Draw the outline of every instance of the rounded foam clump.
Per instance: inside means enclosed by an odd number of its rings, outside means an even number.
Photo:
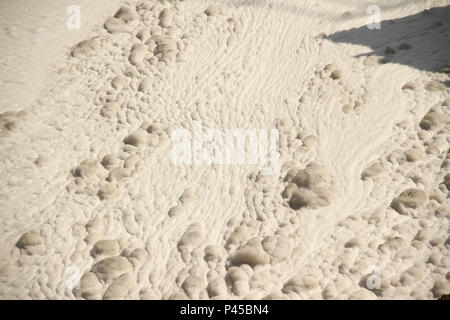
[[[118,167],[112,169],[111,170],[107,178],[107,181],[112,182],[117,181],[124,178],[130,177],[132,173],[130,169]]]
[[[127,296],[129,292],[133,287],[136,283],[135,279],[129,274],[125,273],[127,274],[122,274],[122,275],[112,282],[112,284],[108,287],[103,296],[103,299],[108,300],[113,300],[122,299]]]
[[[71,53],[73,57],[78,58],[85,57],[93,55],[97,53],[101,50],[102,46],[102,44],[99,38],[91,38],[93,39],[86,40],[81,42],[73,49]]]
[[[159,25],[162,27],[167,28],[171,26],[173,21],[173,11],[167,8],[166,8],[162,10],[159,16]]]
[[[127,257],[131,264],[135,267],[141,267],[147,260],[149,255],[148,254],[147,250],[143,248],[137,248],[127,255]]]
[[[192,299],[198,299],[199,297],[200,292],[205,288],[205,284],[203,280],[200,277],[196,276],[188,276],[190,277],[186,278],[182,285],[182,288],[187,296]]]
[[[119,166],[120,162],[120,159],[113,155],[105,155],[102,160],[101,163],[102,164],[104,168],[108,170],[113,168]]]
[[[204,257],[205,261],[215,260],[219,260],[223,257],[224,253],[224,251],[222,248],[222,247],[215,245],[209,245],[211,246],[207,246],[204,251],[205,253]]]
[[[105,200],[113,198],[117,196],[119,192],[116,186],[112,183],[108,183],[103,186],[100,189],[97,194],[98,196],[101,200]]]
[[[411,148],[407,150],[406,149],[405,154],[407,161],[412,162],[428,159],[427,158],[426,152],[419,148]]]
[[[100,240],[94,245],[93,252],[95,256],[100,255],[114,256],[119,254],[119,245],[118,241],[114,240]]]
[[[139,91],[145,94],[149,94],[151,91],[152,85],[152,81],[150,78],[146,77],[142,79],[138,87],[138,91]]]
[[[226,297],[227,293],[227,287],[225,282],[224,279],[218,278],[214,279],[208,283],[207,290],[209,297],[211,298],[219,296],[222,297]]]
[[[130,29],[129,23],[130,24],[138,19],[138,15],[135,9],[131,7],[124,6],[118,10],[114,17],[109,18],[105,23],[104,27],[111,33],[124,32],[128,32]]]
[[[80,177],[85,178],[92,177],[98,175],[100,172],[100,166],[98,162],[97,161],[87,160],[83,160],[73,171],[73,175],[76,177]]]
[[[172,217],[180,215],[183,213],[183,208],[180,206],[177,205],[172,207],[168,210],[168,213],[169,217]]]
[[[441,128],[449,122],[450,122],[450,117],[446,114],[435,111],[429,111],[424,117],[421,121],[420,124],[421,128],[425,130],[436,130]]]
[[[319,283],[313,278],[309,276],[305,276],[303,277],[299,276],[295,276],[286,282],[283,287],[282,291],[285,293],[293,293],[300,294],[306,291],[312,290],[315,289],[320,288]]]
[[[82,298],[89,300],[97,300],[101,299],[101,296],[102,286],[100,282],[95,274],[91,272],[86,272],[82,277],[80,281],[81,295]]]
[[[377,296],[371,291],[367,289],[362,288],[354,292],[349,296],[349,300],[372,300],[377,299]]]
[[[244,225],[239,225],[241,226],[237,226],[230,236],[228,240],[228,243],[231,244],[238,244],[243,242],[248,239],[248,235],[251,231],[250,228]]]
[[[241,280],[248,280],[249,276],[249,274],[243,267],[243,266],[238,267],[236,266],[232,266],[234,267],[230,267],[227,271],[227,273],[230,279],[234,282]]]
[[[156,122],[151,124],[146,128],[147,132],[151,134],[158,134],[162,133],[164,129],[164,125],[161,123]]]
[[[450,281],[436,281],[433,286],[432,291],[433,295],[435,298],[439,298],[442,296],[450,293]]]
[[[203,234],[201,225],[197,224],[191,224],[187,229],[182,236],[178,243],[178,247],[185,246],[190,246],[194,247],[200,243],[203,237]]]
[[[45,245],[44,241],[40,235],[36,232],[34,231],[31,231],[24,233],[20,238],[16,244],[16,247],[22,250],[31,255],[34,254],[38,254],[42,253],[45,249]]]
[[[404,191],[397,197],[393,199],[391,205],[394,209],[400,213],[405,214],[404,209],[407,208],[415,209],[419,208],[423,206],[427,203],[428,199],[427,194],[423,190],[410,188]]]
[[[156,45],[154,52],[155,56],[161,61],[168,63],[170,62],[174,62],[178,53],[178,47],[176,42],[174,38],[168,37],[158,37],[155,39]]]
[[[378,162],[374,163],[368,167],[362,172],[361,177],[364,180],[371,178],[373,178],[379,175],[385,171],[385,167],[381,162]]]
[[[136,66],[138,66],[142,64],[148,51],[148,47],[142,44],[134,44],[131,50],[131,52],[129,58],[130,63]]]
[[[130,273],[133,268],[131,264],[125,257],[119,256],[112,257],[106,258],[96,263],[92,268],[92,272],[96,274],[98,278],[104,281],[117,278],[121,275],[125,273]]]
[[[425,89],[431,92],[435,92],[444,91],[446,90],[446,86],[442,83],[438,81],[432,80],[425,85]]]
[[[138,18],[138,15],[134,7],[123,6],[116,12],[115,17],[124,20],[125,22],[129,22],[134,20]]]
[[[207,16],[215,16],[220,14],[220,8],[216,5],[211,5],[207,7],[204,12]]]
[[[145,145],[147,142],[147,136],[146,132],[140,130],[135,132],[134,132],[125,137],[123,141],[125,144],[132,145],[137,147],[143,145]]]
[[[107,20],[106,21],[104,27],[111,33],[126,32],[129,30],[127,25],[124,20],[113,17],[112,17]]]
[[[253,246],[246,246],[238,250],[231,258],[231,263],[238,265],[247,264],[253,267],[260,264],[268,264],[270,261],[268,254],[261,249]]]
[[[323,207],[329,205],[331,201],[331,194],[326,190],[322,189],[312,190],[303,188],[293,192],[291,198],[289,202],[290,206],[294,209],[299,209],[303,207],[309,207],[314,208]]]
[[[342,70],[338,69],[331,72],[331,78],[335,80],[340,79],[343,77],[343,73]]]
[[[263,239],[262,244],[263,248],[270,256],[273,262],[279,262],[284,260],[290,256],[292,249],[291,242],[289,238],[283,237],[276,235],[268,236]]]
[[[326,206],[330,204],[334,198],[336,189],[334,179],[325,167],[314,163],[301,170],[297,169],[290,170],[287,174],[285,180],[291,183],[286,186],[286,188],[283,193],[284,196],[289,198],[289,205],[294,209],[299,209],[303,207],[309,207],[314,208]]]

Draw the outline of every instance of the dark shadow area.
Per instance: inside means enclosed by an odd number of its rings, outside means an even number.
[[[413,15],[398,19],[381,21],[381,28],[371,30],[365,25],[355,28],[339,32],[329,35],[326,39],[330,40],[337,43],[348,43],[370,47],[372,49],[363,55],[377,55],[382,56],[381,63],[396,63],[410,66],[420,70],[424,70],[434,72],[444,72],[448,73],[448,67],[445,71],[442,67],[450,65],[450,6],[429,9]]]

